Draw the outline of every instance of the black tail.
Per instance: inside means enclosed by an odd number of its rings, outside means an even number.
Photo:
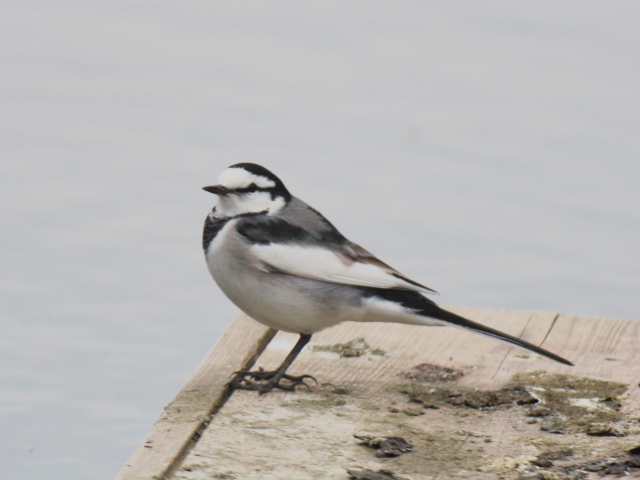
[[[506,342],[534,352],[566,365],[573,366],[573,363],[549,351],[518,338],[481,324],[470,320],[443,309],[434,304],[426,308],[421,309],[420,313],[433,318],[446,321],[448,323],[461,328],[486,335]]]
[[[566,365],[573,366],[571,362],[542,348],[518,338],[460,316],[439,307],[435,302],[415,291],[383,289],[368,287],[359,287],[360,291],[367,297],[374,297],[396,303],[420,315],[442,321],[455,326],[474,332],[486,335],[531,351]]]

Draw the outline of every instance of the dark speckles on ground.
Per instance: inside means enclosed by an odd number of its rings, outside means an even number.
[[[622,407],[626,385],[593,379],[539,372],[518,375],[502,388],[491,390],[477,390],[460,385],[454,372],[445,367],[421,364],[382,384],[361,383],[350,377],[323,384],[309,392],[302,391],[277,397],[277,404],[262,401],[252,404],[253,409],[247,410],[240,401],[224,427],[230,432],[251,432],[240,440],[231,434],[220,443],[218,453],[223,456],[232,442],[253,442],[267,452],[292,451],[301,473],[297,478],[348,478],[347,472],[356,480],[437,479],[576,480],[640,476],[640,454],[640,432],[633,433],[638,427],[638,413]],[[176,480],[198,480],[202,478],[226,478],[215,474],[238,478],[262,478],[259,471],[250,477],[240,473],[243,465],[236,466],[234,472],[214,456],[193,460]],[[391,457],[377,457],[392,436],[400,437],[414,446],[410,453]],[[319,465],[332,469],[331,475],[305,475]],[[358,444],[352,434],[366,431],[367,447]],[[618,437],[611,427],[623,425],[625,437]],[[344,346],[353,347],[355,343],[339,344],[337,354]],[[335,362],[352,362],[348,359],[334,358]],[[276,425],[277,435],[268,433]],[[591,419],[590,430],[584,419]],[[383,359],[378,368],[387,367]]]
[[[458,386],[454,387],[442,386],[438,388],[410,385],[401,390],[409,396],[410,401],[421,404],[428,408],[437,408],[444,404],[475,409],[484,409],[492,407],[535,404],[540,401],[523,387],[506,387],[500,390],[488,391],[476,390]]]
[[[549,450],[545,451],[539,454],[535,459],[531,461],[532,464],[539,467],[548,468],[552,466],[554,461],[564,459],[572,456],[574,452],[571,448],[559,448],[561,449]]]
[[[640,434],[640,424],[637,413],[622,410],[622,401],[628,386],[622,383],[544,372],[532,372],[517,375],[504,387],[494,390],[477,390],[457,384],[448,379],[426,381],[415,376],[402,374],[412,382],[405,382],[397,388],[406,397],[409,404],[413,403],[425,408],[440,408],[447,414],[472,418],[476,416],[521,419],[520,425],[537,424],[549,436],[522,438],[523,443],[536,447],[540,452],[523,464],[517,460],[491,463],[481,468],[483,472],[494,472],[509,479],[530,480],[581,480],[598,475],[604,477],[640,476],[640,445],[633,449],[628,442]],[[411,371],[438,372],[437,368],[423,367]],[[402,409],[394,406],[392,411],[402,412]],[[620,437],[629,437],[625,444]]]
[[[640,457],[628,455],[625,456],[595,460],[580,464],[574,464],[565,466],[562,470],[566,474],[575,476],[568,478],[579,478],[577,475],[582,472],[592,472],[597,474],[601,477],[628,477],[632,475],[636,479],[640,473]]]
[[[628,385],[615,382],[609,382],[590,378],[540,372],[533,372],[514,376],[511,383],[515,385],[525,386],[541,398],[541,405],[551,410],[549,422],[555,422],[556,433],[584,433],[595,436],[602,435],[623,436],[628,430],[627,425],[629,421],[626,415],[621,412],[621,402],[619,398],[627,389]]]
[[[346,470],[349,475],[349,480],[410,480],[405,477],[402,477],[389,470],[384,469],[376,471],[366,469],[360,470]]]
[[[337,353],[342,357],[358,357],[368,355],[384,356],[386,353],[385,351],[377,348],[373,348],[367,343],[363,337],[359,337],[348,342],[331,345],[312,345],[312,351],[320,351]]]
[[[361,441],[362,444],[374,449],[377,450],[376,455],[378,457],[396,457],[409,452],[413,449],[413,445],[407,442],[404,438],[398,437],[380,437],[363,434],[354,434],[354,437]]]
[[[525,414],[534,417],[541,417],[540,425],[542,430],[552,433],[582,433],[594,436],[625,436],[632,430],[629,421],[620,409],[621,405],[619,398],[627,389],[627,385],[588,378],[542,372],[534,372],[516,375],[509,384],[500,389],[487,391],[473,389],[457,385],[448,385],[443,382],[415,382],[402,384],[400,391],[408,396],[410,401],[421,404],[426,408],[437,408],[446,404],[457,407],[477,409],[508,408],[515,406],[530,406]]]
[[[425,382],[453,382],[460,379],[464,376],[464,372],[461,370],[428,363],[423,363],[415,366],[409,371],[402,374],[403,377],[407,379]]]

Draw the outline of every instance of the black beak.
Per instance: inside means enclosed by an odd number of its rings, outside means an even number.
[[[204,190],[211,193],[222,196],[229,194],[231,190],[223,186],[219,185],[215,185],[213,186],[207,186],[203,187],[203,191]]]

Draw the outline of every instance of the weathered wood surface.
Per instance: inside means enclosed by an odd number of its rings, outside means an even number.
[[[251,367],[257,358],[277,332],[258,323],[241,313],[209,353],[177,396],[166,408],[162,416],[156,423],[153,429],[117,477],[118,480],[138,480],[161,479],[195,440],[217,409],[226,401],[228,393],[225,385],[235,371]]]
[[[263,396],[247,391],[236,391],[203,430],[211,412],[225,399],[221,385],[227,381],[229,372],[241,368],[260,347],[247,343],[268,343],[269,331],[241,317],[228,332],[236,341],[222,339],[156,425],[154,431],[121,473],[120,479],[162,478],[166,471],[170,480],[225,478],[230,479],[348,479],[347,469],[389,470],[406,479],[493,478],[518,479],[537,472],[544,478],[571,478],[572,470],[586,478],[601,478],[598,473],[615,472],[616,466],[633,476],[640,471],[626,466],[625,451],[640,444],[637,418],[640,411],[640,323],[636,320],[605,319],[547,313],[471,308],[451,308],[455,312],[547,348],[573,361],[577,367],[568,367],[485,337],[452,328],[433,328],[386,324],[343,324],[315,335],[290,370],[292,374],[313,374],[320,383],[293,393],[276,391]],[[513,380],[514,375],[537,371],[549,372],[547,377],[523,377],[523,385],[553,410],[551,417],[531,417],[532,406],[491,406],[480,408],[450,404],[448,399],[425,400],[432,391],[444,392],[454,389],[452,396],[463,400],[477,389],[496,391]],[[352,436],[363,432],[376,436],[400,436],[415,446],[412,452],[393,458],[379,458]],[[260,356],[255,367],[276,368],[295,342],[298,336],[279,332]],[[465,375],[453,382],[428,383],[414,378],[419,364],[430,364],[430,368],[449,367]],[[362,337],[374,351],[361,350],[361,357],[343,357],[326,349]],[[620,382],[630,385],[621,397],[622,410],[615,410],[616,398],[605,401],[602,390],[617,398],[624,388],[608,382]],[[592,382],[579,377],[600,379],[597,392],[579,390]],[[537,466],[531,463],[540,455],[563,457]],[[550,393],[566,396],[556,405],[543,395]],[[550,420],[561,423],[558,433],[551,433]],[[197,407],[191,407],[192,391],[196,392]],[[223,350],[243,348],[243,354]],[[612,417],[621,429],[611,427]],[[552,375],[572,375],[576,380]],[[214,401],[204,398],[213,391]],[[166,440],[175,435],[181,440]]]

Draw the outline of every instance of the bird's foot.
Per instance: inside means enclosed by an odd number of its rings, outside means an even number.
[[[287,391],[295,391],[296,387],[303,386],[310,389],[309,385],[304,381],[311,378],[317,385],[317,381],[312,375],[306,375],[296,376],[284,374],[279,375],[277,371],[266,371],[261,368],[257,371],[239,371],[234,373],[234,378],[227,384],[232,390],[241,389],[257,391],[261,394],[267,393],[275,388]],[[284,379],[287,383],[282,383]]]

